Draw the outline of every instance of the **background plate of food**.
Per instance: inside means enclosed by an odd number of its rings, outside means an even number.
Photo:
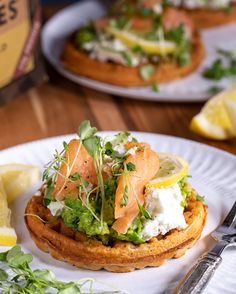
[[[32,196],[42,183],[38,183],[38,187],[33,191],[32,189],[20,197],[11,205],[12,213],[12,224],[16,230],[18,238],[18,244],[22,247],[24,251],[32,253],[34,257],[33,268],[47,268],[53,271],[59,279],[66,281],[75,280],[91,277],[125,290],[131,293],[170,293],[177,283],[188,271],[199,256],[213,245],[214,241],[209,235],[222,221],[230,209],[235,199],[236,182],[235,173],[236,158],[232,155],[214,148],[187,140],[163,135],[159,135],[148,133],[142,133],[132,132],[132,134],[138,141],[148,143],[155,152],[166,152],[180,156],[189,163],[189,173],[192,177],[188,180],[201,196],[205,196],[205,202],[208,206],[208,218],[200,240],[180,258],[168,260],[167,262],[159,267],[154,267],[138,270],[128,273],[113,273],[102,270],[94,271],[83,269],[79,269],[66,263],[53,258],[47,253],[42,252],[35,244],[31,238],[24,222],[25,209]],[[25,144],[4,150],[0,152],[0,164],[5,164],[11,162],[16,162],[38,166],[42,172],[46,163],[53,159],[54,149],[61,150],[69,145],[63,142],[68,142],[76,136],[70,135],[46,139]],[[236,286],[235,272],[236,256],[235,251],[229,250],[223,254],[223,262],[207,288],[205,293],[233,293]],[[114,135],[114,132],[102,132],[97,134],[103,137]],[[25,217],[31,221],[35,218],[31,215]],[[55,258],[59,258],[56,254]]]
[[[185,101],[194,102],[206,100],[213,92],[227,87],[231,84],[235,66],[235,57],[232,52],[236,45],[234,36],[236,32],[236,25],[232,24],[204,30],[201,38],[193,26],[192,53],[184,51],[171,41],[164,42],[165,52],[169,56],[172,46],[177,46],[177,52],[181,51],[182,55],[173,54],[179,61],[170,62],[172,57],[165,57],[156,68],[155,63],[159,64],[159,59],[146,52],[159,52],[158,42],[148,41],[130,34],[120,34],[123,30],[118,30],[117,25],[124,25],[121,21],[123,14],[113,21],[104,18],[112,3],[104,1],[89,0],[74,4],[63,10],[50,19],[44,27],[42,38],[43,51],[46,57],[59,73],[77,83],[97,90],[120,96],[157,101]],[[175,25],[174,19],[181,17],[190,32],[189,17],[182,13],[177,17],[173,11],[164,13],[167,19],[163,26]],[[96,38],[99,38],[99,43],[90,42],[81,45],[81,38],[90,38],[93,32],[88,30],[89,21],[99,19],[95,24],[96,30]],[[136,32],[147,28],[150,23],[149,16],[143,20],[135,17],[132,21],[133,26],[130,30]],[[107,30],[101,34],[97,32],[103,30],[107,23],[113,26],[109,31],[107,40]],[[191,63],[182,67],[178,62],[185,62],[187,52]],[[144,47],[145,55],[140,58],[140,52],[135,52]],[[168,38],[173,38],[173,30],[167,32]],[[115,36],[116,41],[111,44],[110,35]],[[104,60],[104,43],[107,47]],[[208,78],[203,78],[203,72],[209,69],[205,74]],[[148,38],[152,37],[152,32],[148,31]],[[155,80],[160,80],[166,83],[160,84]],[[143,8],[138,13],[145,14]],[[119,49],[118,56],[114,49]],[[100,44],[100,38],[105,39]],[[117,60],[122,64],[116,64]],[[148,63],[146,56],[149,56]]]

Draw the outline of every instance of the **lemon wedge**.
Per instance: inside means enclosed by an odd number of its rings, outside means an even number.
[[[40,174],[38,167],[28,165],[20,164],[7,164],[3,165],[0,165],[0,175],[2,179],[3,185],[5,189],[7,196],[8,203],[11,203],[16,198],[20,195],[24,193],[31,185],[39,180]]]
[[[177,156],[166,153],[161,153],[159,154],[160,162],[160,168],[154,179],[149,182],[146,186],[146,188],[157,188],[169,186],[175,184],[185,176],[188,174],[188,163],[183,159]]]
[[[205,104],[200,113],[195,116],[192,120],[190,125],[190,129],[199,134],[205,137],[218,140],[222,140],[230,138],[234,136],[236,132],[233,123],[236,124],[235,120],[236,112],[236,85],[227,90],[220,93],[213,97]],[[234,113],[232,107],[232,106],[234,104]]]
[[[235,137],[236,135],[236,98],[235,100],[231,100],[227,99],[224,104],[225,104],[226,110],[231,121],[233,130],[232,130],[234,134]]]
[[[174,53],[176,49],[176,46],[174,42],[164,40],[160,41],[149,41],[135,35],[127,31],[123,31],[108,27],[107,30],[109,33],[118,39],[126,45],[131,48],[136,46],[140,46],[145,53],[150,54],[166,55],[169,54]]]
[[[0,177],[0,245],[7,246],[13,246],[16,244],[17,238],[15,231],[10,225],[10,221],[11,213],[10,209],[8,207],[7,200],[7,196],[3,186],[2,180]]]

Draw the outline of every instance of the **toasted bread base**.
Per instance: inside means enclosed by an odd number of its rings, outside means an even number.
[[[199,34],[195,33],[192,44],[193,51],[192,49],[191,61],[188,65],[181,67],[174,61],[164,61],[157,64],[153,64],[155,68],[154,74],[146,81],[141,78],[140,73],[140,66],[136,67],[130,67],[108,62],[101,62],[95,59],[90,58],[89,54],[77,49],[74,45],[71,38],[66,41],[62,57],[62,62],[65,68],[76,74],[102,82],[114,85],[127,87],[151,85],[156,82],[158,83],[164,83],[181,78],[191,73],[198,67],[205,55],[205,50]]]
[[[106,246],[95,239],[89,238],[84,234],[70,229],[65,226],[62,220],[52,216],[49,210],[43,204],[43,196],[33,196],[28,203],[26,210],[25,222],[32,238],[40,250],[50,253],[56,259],[67,262],[78,267],[93,270],[99,270],[103,269],[113,272],[128,272],[149,266],[154,267],[162,265],[167,259],[174,258],[178,258],[185,254],[186,250],[194,245],[200,236],[206,221],[207,213],[207,206],[201,202],[196,201],[195,195],[193,194],[184,213],[188,227],[183,230],[173,230],[164,236],[158,236],[145,243],[140,245],[136,245],[130,242],[120,241],[115,241],[112,246]]]
[[[232,9],[229,13],[221,9],[217,10],[203,9],[195,9],[191,10],[187,9],[180,9],[186,12],[194,22],[196,27],[200,29],[207,28],[209,28],[217,26],[229,24],[235,22],[236,22],[236,4],[232,4]]]

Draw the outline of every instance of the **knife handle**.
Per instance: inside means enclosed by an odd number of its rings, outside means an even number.
[[[197,294],[202,293],[202,292],[210,280],[216,270],[222,261],[222,258],[218,255],[212,252],[208,252],[207,254],[203,255],[193,267],[184,279],[180,284],[175,290],[172,294]]]

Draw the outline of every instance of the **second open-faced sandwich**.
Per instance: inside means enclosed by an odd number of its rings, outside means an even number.
[[[174,7],[178,7],[189,15],[194,22],[197,28],[208,28],[226,24],[236,22],[236,0],[167,0],[166,2]]]
[[[165,153],[156,153],[147,142],[139,142],[127,132],[121,132],[114,136],[104,137],[97,136],[95,128],[91,128],[89,122],[85,121],[80,126],[77,137],[68,143],[63,143],[64,148],[62,152],[56,152],[53,161],[48,164],[44,174],[45,183],[38,194],[30,199],[26,208],[25,217],[26,224],[32,238],[40,249],[50,253],[54,258],[68,262],[78,267],[96,270],[103,269],[116,272],[126,272],[150,266],[160,266],[166,259],[180,257],[199,239],[206,220],[207,208],[201,196],[187,183],[188,173],[188,163],[180,157]]]
[[[78,29],[65,43],[62,59],[65,68],[79,75],[110,84],[122,86],[141,86],[167,82],[184,77],[194,71],[201,62],[204,56],[204,48],[200,36],[196,30],[190,18],[184,13],[172,7],[167,7],[158,3],[152,6],[146,1],[129,0],[117,2],[109,16],[88,23]]]

